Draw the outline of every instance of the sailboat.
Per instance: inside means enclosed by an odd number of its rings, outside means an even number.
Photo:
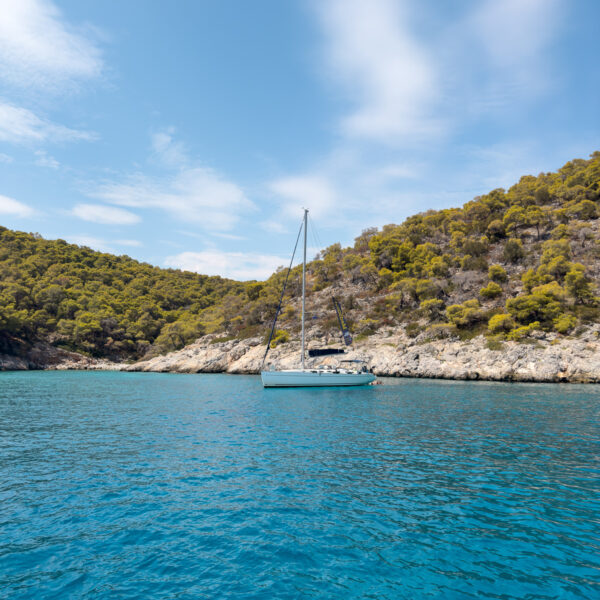
[[[297,246],[300,233],[303,232],[304,247],[303,252],[302,285],[301,345],[301,368],[297,369],[273,370],[261,370],[261,378],[264,387],[321,387],[344,386],[357,386],[366,385],[374,381],[376,377],[367,371],[364,365],[362,369],[346,368],[338,368],[334,369],[325,367],[307,368],[305,362],[306,349],[305,344],[306,267],[307,232],[308,209],[304,209],[304,215],[286,278],[263,360],[263,368],[268,352],[285,291],[286,286]],[[339,305],[334,298],[334,303],[344,338],[347,344],[352,340],[344,322]],[[343,361],[351,364],[361,361]]]

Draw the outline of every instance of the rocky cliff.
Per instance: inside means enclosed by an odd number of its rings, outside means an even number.
[[[384,331],[356,344],[354,349],[341,358],[348,359],[363,359],[374,373],[381,376],[424,377],[449,379],[548,382],[600,382],[600,327],[592,327],[579,338],[566,338],[540,332],[535,339],[528,342],[503,342],[492,347],[484,337],[480,336],[468,341],[410,339],[404,332]],[[125,370],[187,373],[204,372],[217,372],[254,374],[259,373],[265,348],[259,338],[214,343],[214,336],[205,336],[182,350],[127,366]],[[298,366],[299,343],[291,342],[270,350],[266,365],[275,368],[293,368]],[[310,358],[306,366],[322,364],[337,365],[340,357]]]
[[[483,335],[464,342],[458,339],[430,341],[422,337],[410,338],[404,331],[390,330],[381,332],[355,344],[353,349],[344,355],[307,359],[307,366],[312,367],[320,364],[339,365],[340,358],[346,360],[361,359],[378,376],[508,381],[595,383],[600,382],[600,326],[593,326],[576,339],[536,331],[535,338],[526,343],[506,341],[492,346]],[[258,374],[260,370],[265,349],[261,338],[215,342],[217,336],[209,335],[176,352],[131,364],[94,359],[41,344],[36,345],[25,357],[0,355],[0,370],[52,369],[145,371],[151,372]],[[289,342],[269,351],[266,368],[297,368],[300,349],[299,342]]]

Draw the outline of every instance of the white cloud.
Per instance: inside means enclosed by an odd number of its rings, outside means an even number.
[[[60,163],[53,157],[49,155],[43,150],[35,151],[35,155],[38,157],[35,162],[36,165],[53,169],[57,170],[60,166]]]
[[[9,164],[13,162],[13,157],[3,153],[0,153],[0,163],[2,163]]]
[[[266,278],[274,272],[276,268],[289,263],[289,259],[271,255],[235,252],[223,252],[212,249],[199,252],[184,252],[174,256],[166,257],[165,266],[210,275],[220,275],[224,277],[240,280],[256,279],[261,280]]]
[[[237,224],[244,215],[256,208],[239,186],[225,178],[215,170],[202,166],[194,166],[185,153],[183,146],[174,142],[170,133],[153,135],[152,145],[155,157],[161,159],[164,166],[174,168],[176,172],[168,177],[158,178],[140,174],[128,177],[122,182],[100,184],[97,189],[90,191],[89,195],[120,206],[157,209],[162,210],[179,220],[197,224],[203,228],[217,233],[230,230]]]
[[[268,220],[261,223],[260,226],[266,231],[270,233],[279,234],[284,234],[289,233],[288,229],[279,221],[275,220]]]
[[[15,143],[32,143],[50,140],[54,142],[59,141],[95,140],[95,135],[89,132],[76,130],[52,123],[39,117],[29,110],[0,101],[0,141]]]
[[[60,12],[52,2],[44,0],[0,0],[0,78],[10,84],[24,88],[33,88],[57,91],[73,84],[76,80],[96,78],[102,73],[103,65],[99,49],[90,39],[90,33],[78,31],[64,21]]]
[[[114,240],[115,244],[120,246],[135,247],[141,247],[144,245],[139,240],[127,239],[123,239],[121,240]]]
[[[171,170],[173,174],[163,177],[151,177],[141,173],[126,178],[122,181],[101,184],[94,190],[88,191],[89,195],[120,206],[163,210],[174,218],[187,223],[191,222],[216,235],[231,235],[222,232],[231,230],[246,213],[256,209],[255,205],[248,199],[242,189],[213,169],[195,164],[188,156],[183,145],[173,139],[174,128],[170,128],[155,134],[151,138],[152,157],[165,167]]]
[[[435,67],[424,48],[410,31],[406,5],[392,0],[333,0],[315,4],[326,39],[326,59],[330,67],[330,76],[341,84],[358,108],[343,120],[343,129],[350,136],[394,143],[404,142],[406,136],[417,137],[440,130],[440,123],[432,118],[430,108],[438,94]]]
[[[185,147],[181,142],[177,142],[173,140],[174,128],[171,127],[163,131],[153,134],[151,139],[154,155],[164,166],[182,168],[188,165],[189,163]]]
[[[323,218],[331,214],[334,210],[338,199],[337,194],[330,180],[323,176],[307,174],[308,175],[286,177],[274,181],[269,184],[269,189],[278,198],[283,215],[289,218],[301,220],[303,208],[308,208],[312,217]],[[276,228],[277,222],[270,221],[267,227]]]
[[[30,207],[25,204],[6,196],[0,195],[0,215],[9,215],[24,218],[32,216],[35,211]]]
[[[60,12],[50,0],[0,0],[0,81],[5,95],[10,91],[37,103],[52,94],[73,91],[80,81],[98,78],[102,74],[103,64],[99,49],[90,38],[94,36],[88,26],[87,31],[77,30],[66,22]],[[45,142],[59,142],[97,139],[95,134],[56,124],[26,107],[0,99],[0,141],[20,144],[39,145]],[[53,168],[59,167],[57,161],[51,157],[38,157],[37,165]]]
[[[375,170],[375,175],[384,179],[413,179],[417,177],[419,173],[419,167],[404,163],[399,163],[395,164],[390,164]]]
[[[547,90],[553,79],[549,58],[549,47],[557,33],[562,9],[560,0],[488,0],[478,4],[474,10],[456,32],[456,38],[462,41],[462,52],[454,58],[462,64],[464,80],[472,79],[466,86],[475,93],[471,103],[482,112],[489,113],[527,98],[534,98]]]
[[[115,225],[130,225],[138,223],[141,220],[139,216],[129,211],[123,209],[110,206],[93,204],[77,204],[72,211],[73,215],[83,220],[102,224]]]
[[[493,63],[499,67],[521,69],[527,61],[535,60],[554,35],[559,4],[558,0],[504,0],[500,2],[488,0],[480,4],[472,16],[471,25],[480,39],[482,46]]]
[[[87,235],[75,235],[73,236],[68,236],[64,239],[68,242],[82,246],[90,247],[89,248],[103,252],[114,252],[108,241]]]
[[[75,235],[64,238],[70,243],[88,247],[97,251],[115,253],[115,247],[140,247],[144,245],[138,240],[121,239],[123,240],[108,240],[83,234],[84,235]]]
[[[349,101],[340,117],[345,135],[336,140],[329,151],[312,160],[314,165],[266,184],[269,192],[275,196],[273,212],[260,227],[274,233],[294,230],[292,222],[301,216],[301,206],[309,207],[320,228],[356,231],[366,226],[401,220],[409,214],[429,208],[432,203],[442,206],[461,204],[482,191],[481,182],[507,181],[516,160],[482,164],[465,144],[475,126],[485,129],[493,123],[493,132],[500,131],[506,115],[514,123],[516,113],[523,117],[524,99],[535,98],[551,75],[549,45],[556,37],[562,0],[485,0],[443,10],[412,0],[313,0],[312,5],[326,39],[317,63],[329,65],[328,78]],[[522,164],[531,164],[531,154],[524,156],[518,147],[525,142],[512,140],[513,153],[519,154]],[[454,165],[451,173],[443,170],[447,160]],[[428,134],[436,137],[422,144]]]

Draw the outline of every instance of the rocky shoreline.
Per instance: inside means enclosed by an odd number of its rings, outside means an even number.
[[[600,382],[600,341],[598,329],[590,329],[578,338],[559,338],[555,335],[540,333],[527,343],[503,342],[491,349],[486,338],[480,336],[468,341],[411,339],[404,334],[391,331],[379,333],[357,344],[343,359],[364,359],[369,369],[379,376],[475,380],[541,382]],[[259,338],[216,343],[208,336],[179,351],[128,366],[125,370],[188,373],[198,372],[259,373],[265,348]],[[267,364],[275,368],[297,368],[299,344],[291,342],[269,351]],[[308,359],[307,367],[323,364],[338,365],[339,357]]]
[[[22,351],[20,356],[0,354],[0,371],[19,370],[123,370],[127,365],[123,363],[116,363],[108,360],[91,358],[75,352],[71,352],[45,343],[40,342],[33,345],[30,349]]]
[[[354,349],[340,358],[365,360],[369,369],[379,376],[499,381],[600,383],[600,327],[594,326],[577,338],[564,338],[551,334],[537,333],[535,338],[526,342],[501,342],[491,346],[483,335],[467,341],[455,340],[428,340],[421,337],[410,338],[402,331],[393,330],[381,332],[355,344]],[[0,370],[41,368],[48,369],[110,370],[153,372],[259,374],[265,349],[261,338],[254,338],[219,342],[215,335],[209,335],[176,352],[131,364],[97,360],[47,346],[39,347],[25,359],[0,355]],[[296,368],[300,349],[298,342],[289,342],[270,351],[266,365],[275,368]],[[338,365],[340,357],[310,358],[307,362],[308,367],[324,364]]]

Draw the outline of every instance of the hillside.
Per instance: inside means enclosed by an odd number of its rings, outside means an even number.
[[[465,338],[484,333],[491,348],[506,339],[525,342],[539,330],[561,336],[577,335],[600,320],[600,303],[596,296],[600,275],[600,151],[587,160],[575,159],[554,173],[525,176],[508,190],[496,189],[457,208],[420,213],[399,224],[364,230],[349,249],[334,243],[308,265],[310,340],[338,341],[336,318],[331,306],[332,292],[340,300],[349,323],[359,341],[384,330],[402,329],[406,335],[423,340]],[[0,233],[0,352],[13,352],[18,339],[26,344],[42,339],[66,349],[119,360],[145,358],[181,347],[206,333],[215,334],[212,342],[265,336],[276,309],[285,273],[282,268],[265,282],[243,283],[160,268],[71,245],[1,228]],[[299,321],[300,267],[291,273],[284,310],[280,316],[275,346],[297,337]]]
[[[569,335],[600,319],[600,309],[596,296],[600,273],[600,233],[598,216],[600,197],[600,153],[596,151],[590,160],[572,160],[557,172],[524,177],[508,190],[496,189],[465,204],[462,208],[430,211],[408,218],[405,223],[364,230],[350,249],[334,244],[308,265],[308,289],[312,292],[308,317],[321,317],[311,329],[311,337],[319,339],[337,335],[337,322],[331,306],[331,293],[340,299],[353,332],[362,339],[384,328],[403,327],[410,336],[423,338],[466,338],[485,332],[491,344],[502,339],[525,340],[537,329]],[[283,273],[276,274],[265,283],[248,284],[246,296],[226,297],[223,307],[224,327],[229,336],[244,337],[265,329],[264,315],[274,313]],[[300,269],[296,268],[291,277],[290,296],[279,322],[281,342],[298,332]]]
[[[242,290],[241,284],[218,277],[209,277],[193,273],[162,269],[136,261],[126,256],[116,256],[69,244],[62,240],[47,241],[35,234],[16,232],[0,227],[0,352],[17,354],[26,350],[32,343],[42,340],[64,349],[116,360],[141,357],[149,352],[159,353],[181,347],[204,334],[209,311],[226,296]]]

